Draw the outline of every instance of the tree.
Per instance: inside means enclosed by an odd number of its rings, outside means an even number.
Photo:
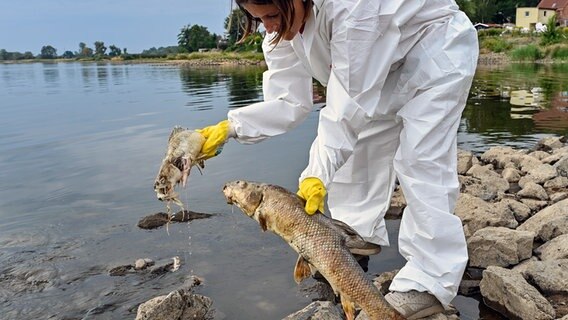
[[[41,49],[40,57],[44,59],[53,59],[57,57],[56,49],[50,45],[46,45],[48,46],[43,46]]]
[[[121,49],[117,47],[114,45],[110,45],[109,47],[110,53],[109,51],[109,56],[113,57],[120,56],[122,54]]]
[[[96,41],[95,43],[94,41],[95,50],[95,54],[97,57],[101,57],[105,55],[107,48],[106,46],[105,48],[104,42],[100,41]]]
[[[79,44],[79,50],[76,55],[76,56],[81,57],[91,57],[93,54],[93,50],[86,45],[85,43],[81,42]]]
[[[188,25],[183,27],[178,35],[178,43],[179,47],[183,48],[189,52],[196,51],[201,48],[216,48],[216,35],[210,33],[206,27],[198,25]]]
[[[62,57],[66,59],[71,59],[75,57],[75,54],[71,51],[68,50],[63,53]]]
[[[0,60],[8,60],[8,52],[4,49],[0,49]]]
[[[238,9],[234,9],[225,20],[224,27],[226,31],[226,35],[228,42],[228,46],[234,45],[237,41],[241,39],[244,33],[243,27],[245,23],[246,18],[242,10]]]

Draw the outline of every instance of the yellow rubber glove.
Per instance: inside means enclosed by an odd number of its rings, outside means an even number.
[[[307,214],[312,215],[318,211],[323,214],[324,210],[324,199],[326,195],[326,189],[320,179],[314,177],[310,177],[303,180],[302,181],[299,186],[299,190],[296,194],[306,201],[305,210]]]
[[[196,131],[202,134],[206,139],[202,147],[201,154],[204,160],[211,158],[220,154],[225,143],[228,137],[229,132],[230,124],[228,120],[224,120],[215,125],[206,127],[202,129],[197,129]]]

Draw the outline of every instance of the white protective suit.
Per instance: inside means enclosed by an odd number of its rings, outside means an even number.
[[[448,305],[455,296],[468,258],[466,244],[460,219],[452,214],[459,191],[457,175],[457,129],[476,67],[478,52],[477,35],[471,23],[452,0],[314,0],[314,9],[302,32],[291,41],[282,41],[275,47],[269,44],[272,35],[267,36],[263,45],[268,68],[263,77],[263,91],[265,101],[228,112],[228,117],[240,143],[254,143],[290,130],[304,120],[312,109],[312,76],[327,88],[327,105],[321,110],[317,137],[311,146],[309,164],[299,179],[318,177],[328,189],[328,204],[332,217],[350,225],[369,241],[388,246],[388,239],[384,218],[397,176],[407,202],[399,233],[399,251],[408,261],[395,278],[390,288],[394,291],[428,291],[437,297],[443,305]]]

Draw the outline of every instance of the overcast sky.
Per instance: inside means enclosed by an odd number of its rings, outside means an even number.
[[[11,52],[15,51],[23,53],[28,50],[37,55],[43,46],[50,45],[57,49],[57,54],[63,54],[66,50],[78,51],[80,41],[86,43],[88,47],[94,48],[94,41],[103,41],[106,47],[114,45],[120,48],[127,48],[129,53],[138,53],[145,49],[177,45],[177,36],[182,26],[195,24],[206,26],[211,33],[224,34],[223,24],[231,9],[231,0],[99,0],[95,1],[81,0],[0,0],[0,48]]]

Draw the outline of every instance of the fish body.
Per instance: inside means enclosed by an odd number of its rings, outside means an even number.
[[[365,242],[353,229],[343,223],[329,218],[322,214],[309,215],[305,213],[303,201],[294,194],[279,186],[243,181],[234,181],[226,184],[223,191],[228,203],[237,205],[244,213],[258,222],[263,230],[269,230],[277,234],[291,246],[299,255],[294,272],[294,278],[298,282],[310,275],[310,267],[318,270],[330,284],[335,292],[340,295],[342,306],[348,319],[354,319],[356,305],[360,306],[371,319],[403,319],[395,310],[391,309],[378,289],[367,277],[352,254],[372,254],[380,252],[380,246]]]
[[[164,201],[173,201],[179,205],[182,206],[174,189],[179,182],[185,187],[191,168],[196,164],[203,168],[204,166],[203,161],[200,157],[201,149],[205,141],[204,136],[193,130],[188,130],[176,125],[169,136],[167,150],[154,183],[154,189],[159,200]]]

